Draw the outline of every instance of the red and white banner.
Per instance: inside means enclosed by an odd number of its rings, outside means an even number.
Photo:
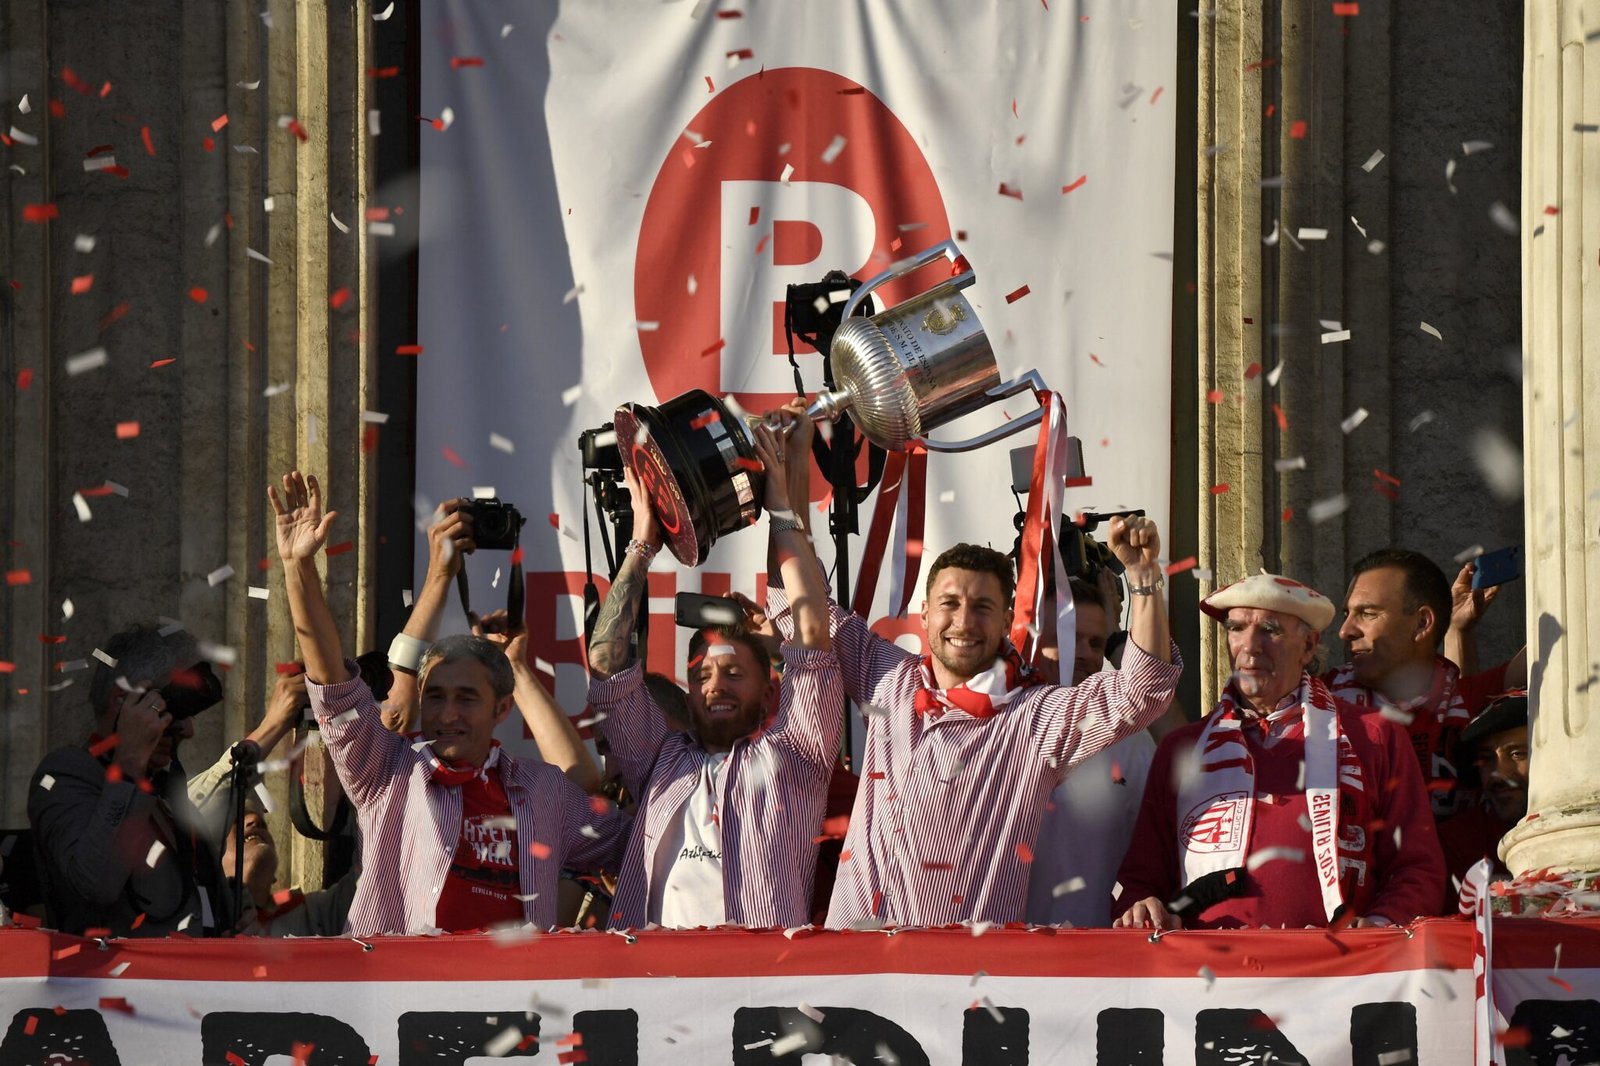
[[[582,520],[590,506],[576,440],[625,401],[660,402],[694,386],[733,397],[758,412],[794,393],[782,327],[785,287],[840,269],[864,279],[906,256],[953,237],[978,276],[970,298],[1008,379],[1034,368],[1064,397],[1071,431],[1083,439],[1091,485],[1066,490],[1068,510],[1143,507],[1165,519],[1170,465],[1170,315],[1177,19],[1164,0],[1075,0],[977,5],[964,0],[630,2],[626,0],[428,0],[422,14],[422,134],[417,450],[418,515],[443,498],[490,487],[524,511],[531,652],[555,666],[563,705],[581,707]],[[1014,536],[1009,448],[1032,445],[1031,431],[976,453],[927,456],[927,553],[966,539],[1010,550]],[[680,677],[683,648],[668,640],[674,591],[761,593],[765,532],[727,537],[697,572],[655,566],[650,667]],[[1021,394],[933,434],[953,440],[1032,410],[1034,399]],[[490,582],[508,560],[482,552],[470,564],[476,607],[503,596]],[[880,307],[919,292],[931,273],[880,289]],[[798,355],[807,392],[821,388],[821,356]],[[909,622],[884,621],[886,632],[920,638],[918,589]],[[826,518],[817,518],[821,555],[831,564]],[[889,615],[881,585],[874,617]],[[427,552],[417,537],[418,575]]]
[[[207,942],[164,940],[97,943],[34,932],[0,930],[0,1063],[306,1063],[467,1063],[491,1056],[606,1066],[649,1064],[846,1062],[990,1066],[1302,1062],[1318,1066],[1461,1066],[1473,1057],[1472,925],[1462,920],[1432,920],[1404,930],[1173,933],[1152,942],[1146,932],[1109,930],[865,933],[653,933],[631,939],[599,932],[530,936]],[[1593,1061],[1600,1024],[1600,920],[1498,919],[1494,979],[1509,1062],[1544,1066]]]

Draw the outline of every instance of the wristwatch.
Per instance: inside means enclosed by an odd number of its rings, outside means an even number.
[[[789,530],[804,532],[804,525],[794,518],[769,515],[769,528],[773,534]]]
[[[1150,596],[1161,590],[1164,586],[1164,576],[1157,573],[1149,584],[1143,585],[1134,585],[1130,582],[1128,586],[1128,592],[1132,595]]]

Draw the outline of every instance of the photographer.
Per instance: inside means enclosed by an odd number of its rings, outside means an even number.
[[[89,690],[96,723],[87,744],[54,751],[42,761],[31,783],[28,806],[50,926],[73,934],[101,928],[116,936],[158,936],[180,931],[192,936],[219,935],[219,922],[235,915],[233,896],[221,873],[214,841],[200,828],[200,818],[186,795],[184,774],[176,758],[177,745],[194,734],[192,716],[221,700],[221,684],[199,656],[194,639],[181,630],[164,636],[153,627],[137,627],[115,635],[105,646]]]
[[[390,646],[389,661],[395,678],[383,707],[383,724],[392,731],[405,735],[417,730],[418,665],[425,651],[437,638],[452,584],[464,564],[464,556],[475,551],[473,500],[459,498],[442,502],[428,531],[429,560],[426,578],[403,629]],[[535,674],[527,657],[526,632],[521,619],[511,620],[503,609],[482,618],[471,617],[472,631],[504,649],[515,679],[514,702],[544,761],[562,771],[585,792],[597,792],[601,781],[597,766],[571,722]]]

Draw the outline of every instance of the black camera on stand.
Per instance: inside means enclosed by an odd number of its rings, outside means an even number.
[[[473,539],[477,549],[511,551],[517,546],[524,520],[515,506],[500,500],[496,497],[472,499],[464,509],[473,521]]]

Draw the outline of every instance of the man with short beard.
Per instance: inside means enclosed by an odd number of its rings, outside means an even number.
[[[1510,877],[1498,854],[1499,840],[1528,813],[1529,744],[1526,694],[1519,691],[1499,695],[1462,733],[1458,756],[1476,767],[1479,785],[1479,801],[1439,825],[1439,835],[1451,881],[1445,896],[1445,910],[1455,909],[1460,882],[1480,859],[1489,858],[1494,867],[1493,877]]]
[[[828,632],[825,584],[808,537],[792,513],[783,465],[809,462],[812,426],[798,400],[776,411],[753,434],[765,473],[763,491],[773,550],[796,593],[797,635],[781,647],[785,665],[781,684],[774,683],[766,648],[742,625],[705,627],[691,637],[687,662],[689,731],[675,732],[647,687],[629,643],[645,591],[649,562],[664,541],[646,496],[630,470],[625,478],[634,502],[634,535],[597,621],[589,653],[591,706],[628,790],[642,799],[626,851],[610,916],[611,927],[798,926],[808,923],[818,835],[842,725],[842,690]],[[789,428],[787,441],[780,441],[772,421]]]

